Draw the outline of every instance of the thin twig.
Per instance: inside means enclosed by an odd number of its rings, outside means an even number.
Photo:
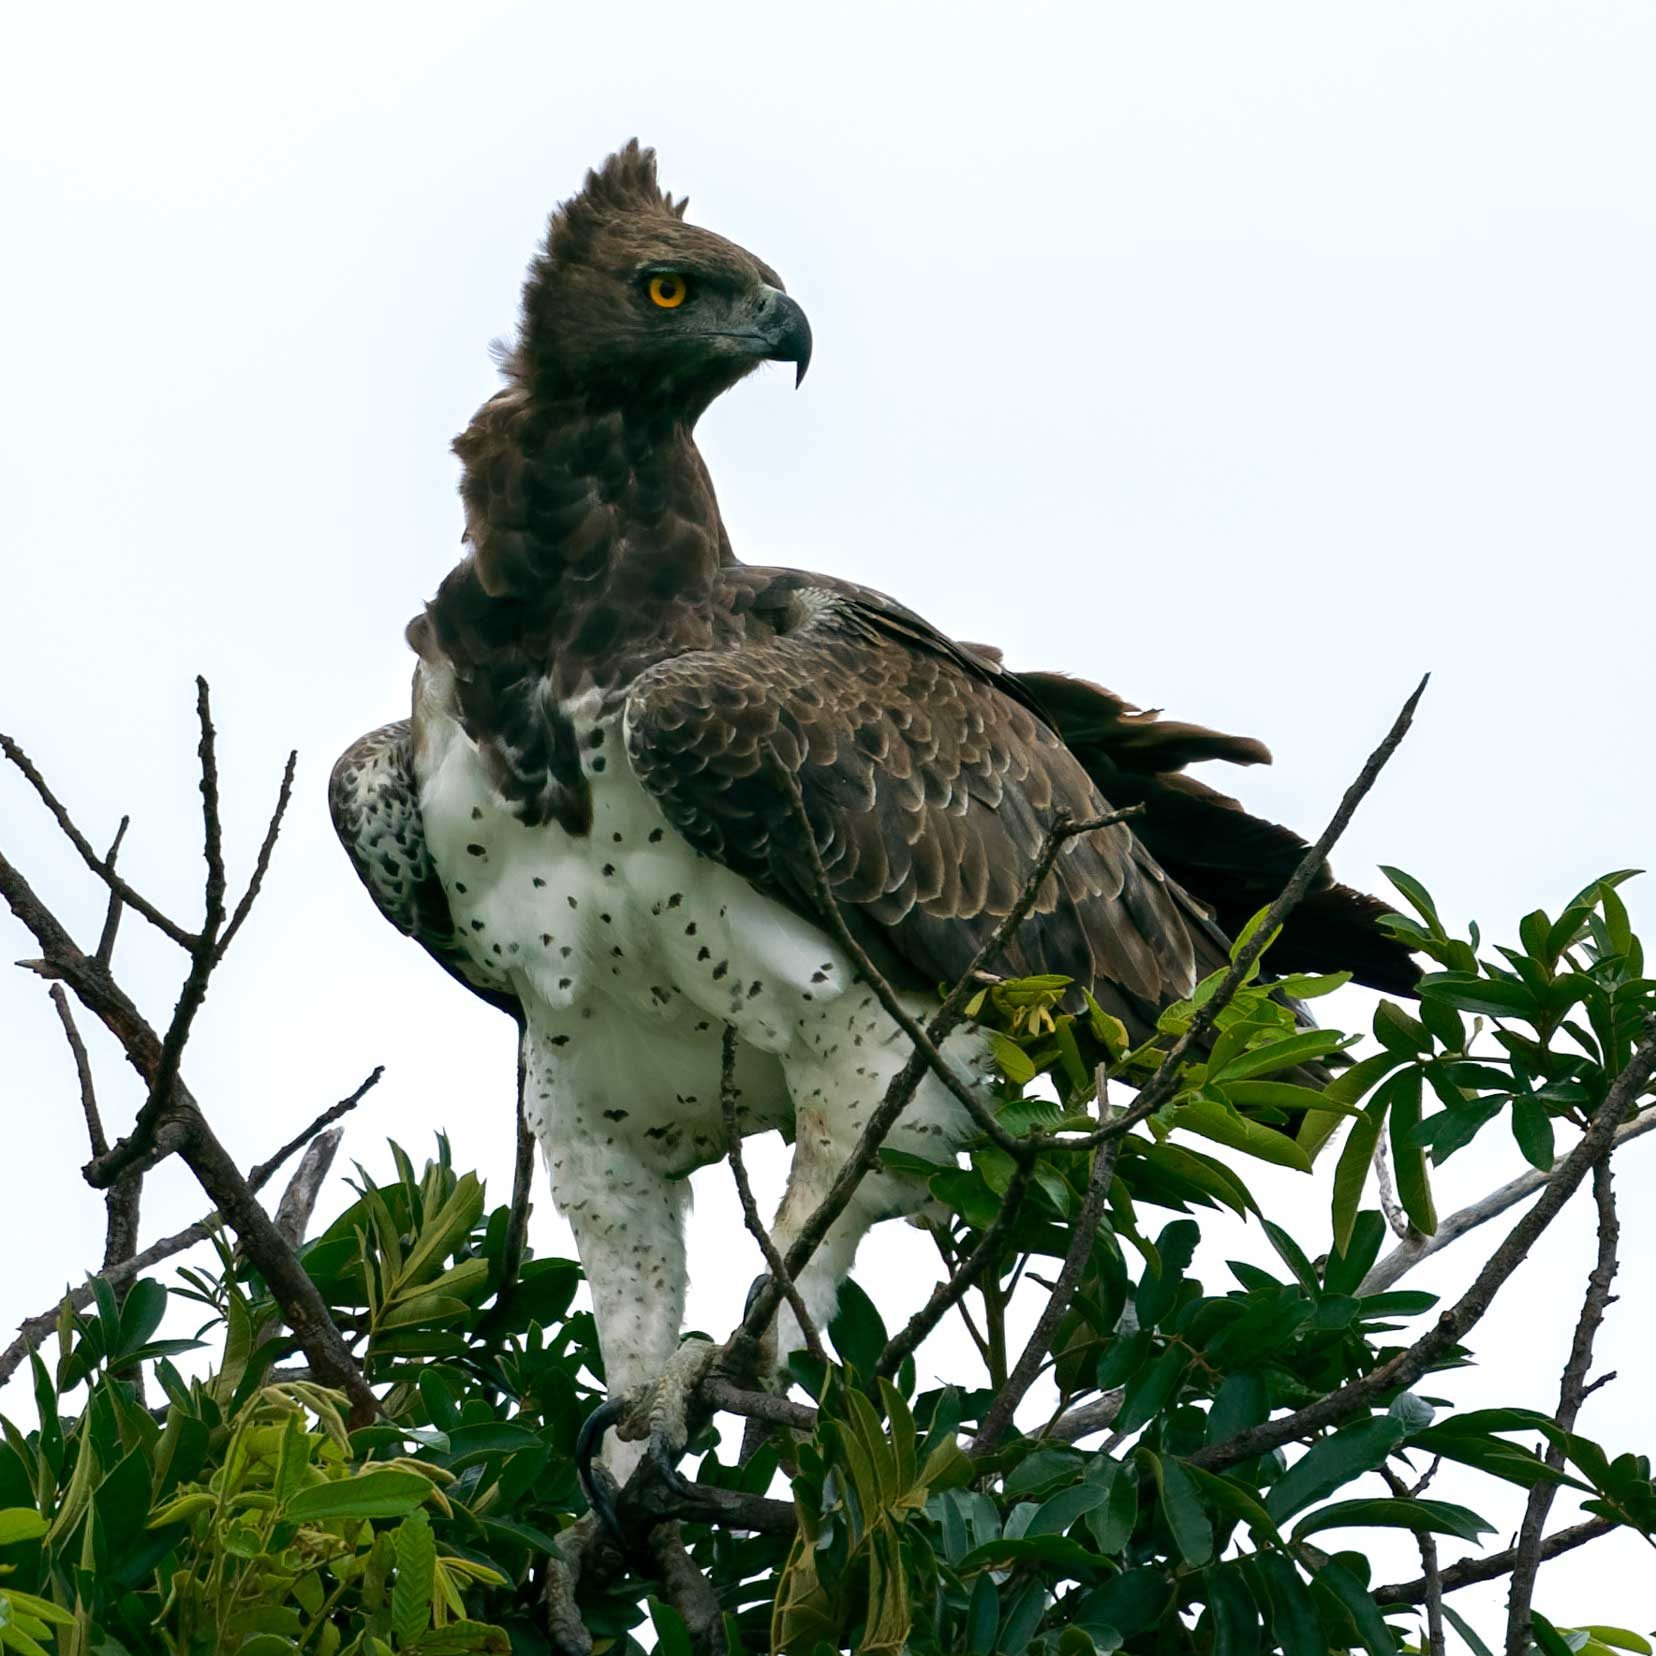
[[[703,1400],[721,1411],[814,1435],[818,1422],[817,1410],[776,1393],[752,1391],[737,1386],[715,1371],[701,1382],[700,1393]]]
[[[876,1363],[876,1374],[890,1377],[923,1342],[952,1307],[959,1302],[998,1258],[1003,1240],[1020,1215],[1025,1194],[1033,1172],[1030,1165],[1016,1163],[998,1214],[970,1253],[950,1273],[945,1281],[936,1285],[928,1300],[888,1342]]]
[[[1433,1327],[1411,1345],[1368,1373],[1293,1413],[1245,1430],[1220,1444],[1203,1447],[1190,1457],[1191,1465],[1217,1472],[1369,1409],[1384,1393],[1408,1388],[1480,1322],[1498,1292],[1578,1188],[1592,1166],[1612,1152],[1616,1132],[1656,1070],[1656,1017],[1645,1019],[1639,1046],[1611,1085],[1578,1144],[1561,1161],[1535,1204],[1520,1218],[1456,1304],[1442,1312]]]
[[[142,1191],[142,1172],[134,1170],[115,1182],[105,1193],[106,1231],[102,1270],[106,1272],[132,1257],[137,1247]],[[76,1068],[82,1108],[93,1157],[107,1153],[109,1147],[99,1111],[90,1060],[62,985],[55,982],[48,991],[65,1033]],[[119,898],[111,896],[111,913],[118,912]]]
[[[760,1217],[746,1169],[737,1110],[738,1096],[735,1082],[736,1030],[726,1023],[723,1033],[721,1055],[720,1100],[728,1155],[746,1227],[757,1243],[773,1282],[778,1283],[798,1323],[805,1348],[813,1359],[826,1365],[829,1360],[818,1331],[796,1283]]]
[[[95,1157],[107,1152],[108,1146],[96,1098],[94,1080],[87,1051],[74,1020],[67,997],[61,985],[54,983],[49,990],[49,996],[60,1020],[75,1064],[82,1108],[92,1153]]]
[[[25,777],[87,866],[128,906],[134,909],[171,940],[187,950],[193,949],[198,941],[197,936],[180,926],[115,873],[111,859],[99,857],[27,755],[11,737],[0,733],[0,750]]]
[[[106,969],[110,966],[121,917],[126,904],[119,891],[111,888],[108,898],[104,923],[93,958]],[[106,867],[113,872],[119,851],[130,823],[130,817],[123,814],[105,860]]]
[[[288,754],[275,806],[257,856],[252,876],[217,944],[217,956],[222,957],[247,917],[262,888],[282,823],[291,800],[297,757],[296,749]]]
[[[1385,1291],[1427,1258],[1546,1187],[1557,1171],[1528,1170],[1503,1186],[1441,1220],[1436,1231],[1429,1237],[1416,1232],[1375,1264],[1355,1292],[1361,1297]],[[1656,1109],[1647,1109],[1618,1128],[1615,1138],[1615,1150],[1656,1128]]]
[[[1597,1214],[1597,1248],[1563,1372],[1554,1422],[1565,1433],[1572,1432],[1587,1394],[1595,1340],[1612,1299],[1611,1289],[1618,1266],[1619,1223],[1616,1208],[1611,1156],[1607,1154],[1592,1168],[1592,1188]],[[1517,1542],[1517,1560],[1509,1583],[1506,1656],[1526,1656],[1532,1637],[1531,1608],[1546,1521],[1557,1489],[1550,1480],[1540,1480],[1530,1488]],[[1550,1470],[1563,1470],[1564,1450],[1550,1441],[1543,1457]]]
[[[117,1266],[97,1274],[117,1289],[150,1267],[201,1242],[223,1226],[222,1217],[216,1209],[182,1230],[158,1240]],[[378,1066],[354,1093],[327,1109],[302,1132],[250,1172],[247,1183],[254,1192],[264,1187],[286,1161],[320,1132],[357,1105],[384,1073]],[[62,1299],[19,1325],[19,1335],[0,1355],[0,1384],[7,1380],[27,1355],[29,1349],[48,1336],[57,1325]],[[73,1309],[80,1311],[92,1304],[95,1297],[91,1278],[66,1294]]]
[[[971,1449],[975,1458],[991,1452],[1011,1422],[1015,1411],[1040,1371],[1059,1323],[1069,1307],[1094,1244],[1107,1201],[1120,1141],[1114,1138],[1096,1148],[1086,1190],[1057,1281],[1021,1355],[983,1417]],[[1105,1091],[1100,1077],[1100,1097]]]
[[[1442,1570],[1441,1589],[1446,1593],[1502,1577],[1513,1569],[1517,1561],[1516,1547],[1479,1559],[1466,1560]],[[1617,1528],[1617,1521],[1605,1518],[1595,1518],[1555,1533],[1543,1540],[1538,1555],[1545,1562],[1599,1538]],[[1431,1586],[1426,1578],[1421,1577],[1409,1581],[1383,1585],[1370,1590],[1378,1605],[1423,1604]]]
[[[1390,1230],[1399,1240],[1406,1240],[1411,1233],[1411,1226],[1398,1198],[1394,1187],[1385,1140],[1377,1136],[1372,1161],[1376,1177],[1378,1197],[1382,1213]]]
[[[1446,1637],[1442,1604],[1443,1588],[1436,1537],[1428,1531],[1420,1530],[1416,1536],[1424,1573],[1422,1579],[1425,1584],[1424,1602],[1427,1624],[1427,1656],[1446,1656]],[[1432,1467],[1417,1486],[1412,1487],[1387,1465],[1378,1469],[1396,1499],[1418,1498],[1436,1471],[1438,1463],[1435,1459]]]

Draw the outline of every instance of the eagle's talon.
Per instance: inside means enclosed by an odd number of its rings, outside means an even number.
[[[582,1423],[575,1446],[575,1461],[579,1482],[593,1512],[618,1545],[625,1547],[625,1539],[616,1502],[614,1481],[603,1467],[595,1464],[595,1458],[602,1445],[603,1438],[610,1425],[620,1420],[626,1412],[625,1400],[611,1398],[596,1407]]]

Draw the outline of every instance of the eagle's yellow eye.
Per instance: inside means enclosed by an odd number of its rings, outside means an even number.
[[[682,276],[675,274],[659,274],[651,278],[647,290],[653,303],[660,308],[672,309],[681,306],[687,297],[687,284]]]

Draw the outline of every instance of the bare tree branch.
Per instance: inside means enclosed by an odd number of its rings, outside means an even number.
[[[1484,1582],[1498,1579],[1512,1571],[1517,1561],[1517,1548],[1511,1548],[1484,1558],[1467,1560],[1442,1570],[1442,1592],[1447,1593]],[[1538,1554],[1543,1561],[1557,1557],[1609,1533],[1619,1526],[1612,1519],[1595,1518],[1555,1533],[1543,1540]],[[1421,1577],[1409,1581],[1378,1586],[1370,1591],[1378,1605],[1423,1604],[1430,1589],[1427,1578]]]
[[[752,1391],[740,1388],[715,1371],[703,1380],[700,1389],[702,1399],[718,1410],[784,1427],[811,1435],[815,1432],[818,1421],[817,1410],[776,1393]]]
[[[819,1363],[829,1362],[818,1331],[795,1282],[760,1217],[745,1166],[737,1108],[738,1095],[735,1083],[736,1030],[727,1023],[722,1031],[720,1101],[728,1155],[746,1227],[758,1245],[773,1283],[778,1283],[798,1323],[808,1353]]]
[[[1051,1346],[1052,1338],[1072,1299],[1096,1239],[1112,1180],[1120,1139],[1111,1139],[1096,1148],[1085,1194],[1075,1219],[1070,1242],[1057,1280],[1020,1357],[984,1415],[971,1447],[974,1458],[992,1452],[1011,1421],[1018,1405],[1037,1376]],[[1100,1078],[1100,1098],[1104,1089]]]
[[[117,1266],[97,1274],[117,1289],[151,1266],[188,1249],[222,1227],[222,1216],[215,1210],[179,1232],[159,1239]],[[272,1156],[254,1168],[247,1178],[250,1189],[259,1191],[292,1156],[321,1131],[356,1106],[384,1073],[378,1066],[354,1093],[332,1106]],[[19,1325],[19,1335],[0,1355],[0,1384],[9,1378],[31,1349],[55,1329],[62,1299]],[[77,1312],[93,1304],[94,1294],[90,1278],[64,1296]]]
[[[1386,1291],[1422,1261],[1541,1190],[1554,1178],[1557,1172],[1530,1169],[1503,1186],[1441,1220],[1435,1233],[1428,1238],[1417,1231],[1373,1266],[1356,1291],[1361,1296]],[[1656,1109],[1647,1109],[1619,1127],[1615,1137],[1616,1149],[1656,1128]]]
[[[1098,1398],[1064,1413],[1043,1431],[1042,1436],[1063,1443],[1074,1443],[1096,1431],[1105,1429],[1112,1425],[1120,1410],[1126,1388],[1118,1387],[1105,1392]]]
[[[199,941],[196,935],[179,926],[114,872],[113,857],[100,859],[28,756],[11,737],[0,733],[0,750],[23,775],[86,864],[125,905],[134,909],[171,940],[188,951]]]
[[[1498,1292],[1578,1188],[1591,1167],[1611,1152],[1616,1132],[1656,1070],[1656,1017],[1645,1019],[1640,1044],[1608,1090],[1580,1141],[1560,1163],[1535,1204],[1521,1217],[1463,1295],[1419,1340],[1360,1378],[1293,1413],[1242,1431],[1223,1443],[1202,1448],[1189,1457],[1192,1465],[1216,1472],[1366,1410],[1384,1393],[1409,1387],[1481,1320]]]
[[[1598,1217],[1596,1251],[1561,1380],[1558,1405],[1553,1419],[1562,1431],[1571,1433],[1586,1397],[1595,1340],[1612,1299],[1611,1289],[1618,1266],[1619,1222],[1616,1209],[1611,1154],[1607,1153],[1592,1169],[1592,1189]],[[1531,1607],[1546,1522],[1557,1488],[1546,1479],[1531,1486],[1516,1546],[1517,1560],[1509,1583],[1506,1656],[1525,1656],[1531,1642]],[[1549,1442],[1543,1458],[1551,1470],[1562,1471],[1565,1458],[1562,1448]]]
[[[307,1148],[278,1204],[274,1220],[276,1229],[290,1247],[297,1249],[303,1242],[317,1201],[342,1139],[342,1129],[334,1128],[320,1133]]]

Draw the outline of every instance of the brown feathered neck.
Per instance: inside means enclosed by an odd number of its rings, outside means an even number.
[[[468,556],[445,581],[426,613],[436,645],[459,666],[502,654],[537,657],[562,696],[610,686],[661,654],[705,646],[710,634],[706,608],[718,570],[733,558],[711,481],[688,427],[674,420],[649,420],[619,409],[592,410],[576,399],[542,406],[522,387],[501,393],[484,405],[455,446],[462,462]]]

